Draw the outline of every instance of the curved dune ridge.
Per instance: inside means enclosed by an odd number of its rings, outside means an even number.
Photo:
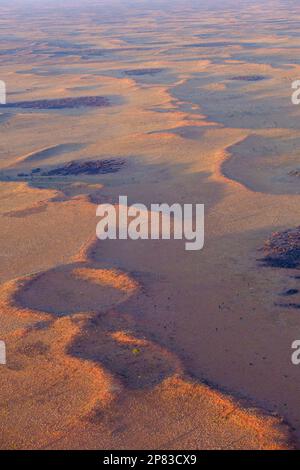
[[[32,163],[37,164],[44,161],[67,153],[76,152],[84,148],[85,146],[84,144],[74,143],[67,143],[63,144],[59,144],[52,146],[47,147],[37,150],[28,153],[17,158],[13,163],[9,164],[8,168],[14,168],[18,169],[22,167],[22,168],[32,164]]]
[[[4,405],[0,410],[1,433],[0,444],[2,448],[115,448],[136,446],[140,448],[239,448],[284,449],[291,446],[288,427],[277,417],[268,416],[255,409],[249,409],[220,393],[187,377],[180,361],[174,353],[159,345],[142,330],[126,307],[126,300],[144,294],[144,288],[137,277],[108,266],[102,267],[93,261],[93,252],[98,242],[93,239],[82,248],[73,263],[4,283],[1,288],[0,299],[3,321],[4,339],[10,346],[8,367],[3,370],[0,379]]]

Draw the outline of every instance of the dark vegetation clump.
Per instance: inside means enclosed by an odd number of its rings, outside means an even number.
[[[152,76],[159,73],[163,71],[163,69],[161,68],[145,68],[143,69],[136,69],[126,70],[125,73],[126,75],[131,76],[141,76],[148,75]]]
[[[71,109],[83,107],[106,107],[110,105],[109,101],[106,97],[98,96],[88,96],[84,97],[70,97],[58,99],[51,99],[28,101],[24,101],[11,103],[7,103],[4,107],[14,108],[39,109],[43,110],[48,109]]]
[[[265,266],[270,267],[290,269],[300,269],[300,225],[299,227],[281,232],[273,233],[271,237],[266,241],[263,249],[266,255],[261,260]]]
[[[72,161],[65,164],[61,166],[42,173],[42,176],[71,176],[83,174],[90,175],[104,174],[111,173],[115,173],[119,171],[124,165],[125,161],[121,159],[108,159],[104,160],[99,160],[77,161]]]
[[[284,296],[293,296],[299,293],[299,290],[297,289],[289,289],[287,290],[280,295]]]
[[[300,177],[300,170],[298,169],[296,169],[291,171],[287,174],[290,176],[293,176]]]
[[[266,77],[262,75],[251,75],[249,76],[236,76],[231,78],[231,80],[238,81],[245,81],[252,82],[261,81],[266,79]]]

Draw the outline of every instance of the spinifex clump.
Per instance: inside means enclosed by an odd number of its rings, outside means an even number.
[[[99,160],[77,161],[72,161],[65,164],[57,168],[52,169],[48,171],[43,172],[43,176],[72,176],[81,174],[85,174],[92,175],[99,174],[114,173],[120,170],[125,163],[125,161],[120,159],[108,159],[104,160]]]
[[[290,269],[300,269],[300,225],[299,227],[281,232],[274,232],[271,236],[265,243],[264,248],[265,256],[262,260],[265,266]]]

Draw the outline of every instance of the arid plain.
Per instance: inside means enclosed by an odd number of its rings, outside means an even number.
[[[242,2],[119,1],[56,2],[24,2],[0,2],[0,77],[7,85],[7,104],[0,106],[0,304],[0,337],[7,345],[7,365],[0,365],[0,448],[5,449],[282,449],[300,447],[300,368],[291,363],[291,343],[300,338],[300,238],[299,234],[300,172],[299,150],[300,107],[291,103],[291,83],[300,78],[300,7],[293,1]],[[96,239],[96,206],[105,202],[117,204],[119,195],[127,195],[130,203],[205,203],[205,245],[202,251],[185,252],[183,240],[118,240],[100,241]],[[283,257],[291,254],[284,243],[293,243],[293,263]],[[276,231],[284,249],[277,249]]]

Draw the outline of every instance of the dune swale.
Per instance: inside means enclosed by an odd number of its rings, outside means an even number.
[[[41,176],[74,176],[82,174],[91,175],[103,174],[112,173],[118,172],[124,165],[125,161],[121,159],[107,159],[105,160],[99,160],[77,161],[72,161],[65,164],[59,167],[43,172]]]
[[[4,106],[8,108],[15,108],[42,109],[40,110],[49,109],[71,109],[83,107],[106,107],[110,106],[110,101],[106,97],[98,96],[86,96],[84,97],[69,97],[65,98],[49,99],[29,101],[13,102],[15,103],[8,103]]]

